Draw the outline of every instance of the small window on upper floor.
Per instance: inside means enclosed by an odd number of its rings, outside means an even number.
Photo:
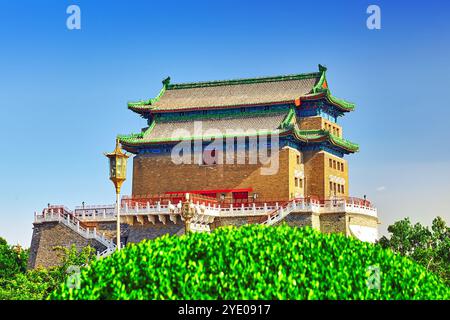
[[[329,167],[332,168],[332,159],[329,159]]]
[[[302,156],[298,155],[296,157],[297,164],[301,164],[301,157]]]
[[[340,131],[338,127],[336,130],[337,135],[339,136],[340,135]]]
[[[341,163],[341,171],[344,171],[344,163]]]
[[[336,169],[336,160],[333,160],[333,169]]]

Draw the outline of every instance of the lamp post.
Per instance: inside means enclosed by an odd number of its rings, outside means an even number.
[[[120,190],[123,183],[126,179],[126,170],[127,160],[129,157],[127,154],[122,152],[119,141],[120,140],[116,139],[116,147],[112,153],[105,153],[105,155],[109,160],[109,165],[110,179],[113,183],[115,187],[116,193],[116,204],[117,226],[117,250],[120,250],[121,243],[120,242]]]
[[[183,203],[181,209],[181,215],[184,220],[185,224],[185,234],[188,234],[190,231],[190,222],[193,217],[194,217],[195,213],[195,207],[191,201],[189,199],[189,193],[186,193],[186,199]]]

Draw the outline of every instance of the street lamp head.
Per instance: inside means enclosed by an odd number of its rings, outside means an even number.
[[[127,159],[130,157],[126,153],[122,152],[119,140],[116,138],[116,146],[113,152],[109,153],[105,153],[105,155],[109,160],[109,171],[110,179],[114,184],[116,189],[116,193],[120,193],[121,186],[126,179],[126,171]]]

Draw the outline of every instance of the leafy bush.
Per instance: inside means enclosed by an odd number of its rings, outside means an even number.
[[[153,240],[130,245],[109,257],[97,260],[81,271],[81,285],[79,289],[69,289],[63,284],[49,298],[58,299],[446,299],[450,298],[449,288],[436,276],[412,261],[378,245],[369,244],[337,234],[323,234],[310,228],[292,228],[287,226],[269,227],[250,225],[239,228],[229,227],[220,228],[211,233],[197,233],[186,236],[166,236]],[[378,266],[380,273],[379,288],[367,285],[373,275],[368,272],[372,266]]]
[[[0,300],[39,300],[46,299],[52,291],[54,291],[61,283],[65,281],[67,274],[67,269],[71,266],[80,266],[87,263],[95,257],[95,249],[88,246],[78,251],[74,245],[69,248],[61,247],[55,247],[61,257],[61,265],[50,269],[40,268],[26,271],[25,267],[26,263],[26,259],[22,257],[18,260],[22,263],[11,263],[11,261],[17,261],[18,252],[11,250],[15,255],[8,254],[3,256],[12,257],[15,259],[2,259],[8,262],[10,273],[3,270],[4,277],[0,277]]]
[[[7,278],[11,277],[18,273],[25,272],[27,266],[28,254],[28,250],[24,250],[17,246],[10,246],[5,239],[0,237],[0,279]]]
[[[18,273],[13,277],[0,279],[0,300],[41,300],[46,299],[49,294],[58,287],[61,282],[61,276],[60,272],[57,268],[49,269],[39,268],[41,269],[30,270],[24,273]]]

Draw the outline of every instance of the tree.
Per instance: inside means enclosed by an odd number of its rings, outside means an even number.
[[[53,249],[59,251],[61,258],[61,265],[47,269],[41,268],[26,271],[26,263],[29,251],[19,250],[15,247],[8,246],[5,240],[0,237],[0,271],[2,276],[0,276],[0,300],[39,300],[46,299],[49,294],[64,282],[67,276],[67,271],[70,266],[82,266],[87,264],[95,258],[95,249],[89,246],[83,248],[80,252],[74,245],[69,248],[61,247],[56,247]]]
[[[0,237],[0,279],[5,278],[9,278],[13,276],[18,273],[22,273],[26,271],[28,256],[28,250],[24,250],[19,246],[10,246],[5,239]]]
[[[418,223],[413,225],[409,218],[398,221],[388,227],[388,232],[391,234],[389,238],[383,236],[378,243],[385,248],[389,248],[395,252],[408,257],[417,262],[438,275],[450,286],[450,229],[441,217],[436,217],[432,223],[431,229]]]

